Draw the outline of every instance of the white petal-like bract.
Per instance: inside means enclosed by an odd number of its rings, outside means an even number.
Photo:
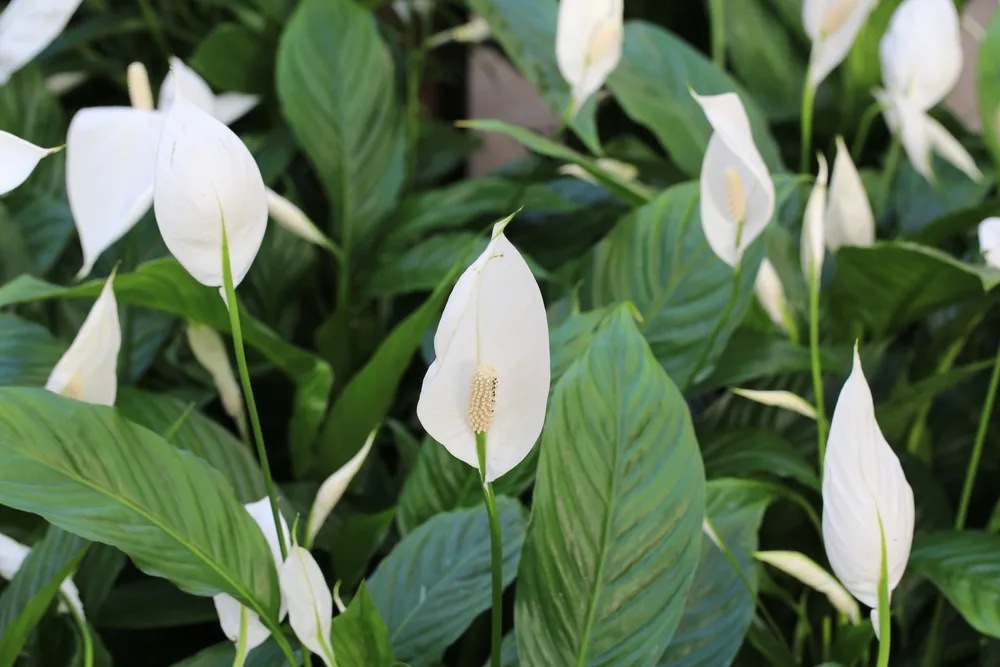
[[[800,258],[803,273],[807,283],[811,283],[814,279],[818,281],[821,275],[825,252],[824,237],[824,220],[827,196],[827,186],[828,170],[826,161],[821,154],[818,158],[819,164],[819,171],[805,210],[801,239]]]
[[[26,546],[4,534],[0,532],[0,578],[10,581],[14,577],[31,551],[31,548]],[[82,619],[86,618],[78,588],[68,576],[60,585],[59,590],[66,603],[73,607],[78,616]],[[67,611],[63,604],[59,604],[58,611]]]
[[[306,648],[321,657],[327,667],[334,667],[334,656],[330,639],[333,605],[332,595],[317,563],[308,550],[295,544],[289,551],[288,557],[281,569],[280,581],[282,593],[288,603],[289,622],[296,636]]]
[[[181,93],[175,97],[165,120],[157,154],[154,182],[154,208],[160,232],[170,252],[197,280],[205,285],[219,287],[223,285],[222,243],[224,226],[227,237],[234,287],[243,280],[259,250],[266,228],[268,215],[264,183],[256,162],[242,141],[227,127],[187,99],[182,81]]]
[[[956,85],[962,69],[963,59],[959,16],[953,0],[904,0],[895,11],[879,47],[885,88],[891,93],[906,98],[921,111],[926,111],[940,102]]]
[[[213,115],[222,123],[229,125],[241,118],[258,105],[260,101],[260,96],[245,93],[227,92],[216,96],[213,109]]]
[[[788,326],[785,318],[790,316],[787,310],[787,301],[785,291],[778,274],[773,265],[768,259],[764,258],[761,262],[755,281],[754,287],[757,298],[773,323],[782,330],[787,332]]]
[[[559,69],[571,88],[574,113],[579,110],[590,96],[597,92],[621,60],[624,35],[623,16],[624,0],[560,0],[556,42],[556,56]]]
[[[82,401],[100,405],[113,406],[117,395],[117,365],[121,336],[116,299],[113,290],[114,274],[107,281],[71,345],[57,363],[50,375],[45,387],[49,391]]]
[[[236,423],[241,435],[245,440],[248,434],[246,416],[242,391],[232,368],[225,343],[219,333],[212,328],[196,322],[189,322],[186,330],[188,343],[196,359],[211,375],[220,397],[224,410]]]
[[[267,187],[266,192],[266,200],[270,217],[282,227],[308,242],[328,249],[331,245],[330,240],[323,234],[301,209],[282,196]]]
[[[84,263],[77,278],[87,276],[102,253],[130,230],[151,207],[153,199],[153,182],[157,148],[163,125],[163,116],[156,112],[123,107],[94,107],[80,110],[73,118],[68,130],[66,168],[67,195],[83,251]]]
[[[816,87],[844,60],[851,48],[858,33],[876,6],[878,0],[805,0],[803,7],[803,21],[806,32],[812,42],[812,46],[808,76],[810,85]]]
[[[792,551],[763,551],[754,553],[755,558],[776,568],[797,579],[804,584],[827,596],[834,608],[848,617],[852,624],[857,625],[860,621],[860,611],[857,603],[850,594],[834,577],[808,557],[801,553]]]
[[[320,487],[313,502],[308,518],[306,534],[306,544],[311,545],[317,534],[337,504],[343,496],[351,482],[360,470],[370,451],[375,439],[377,431],[373,430],[359,452],[340,468],[328,477]]]
[[[12,0],[0,14],[0,85],[5,84],[13,74],[37,56],[63,31],[83,0]]]
[[[434,338],[435,359],[425,375],[417,407],[417,415],[428,434],[446,447],[453,456],[478,469],[476,441],[470,417],[470,395],[477,369],[489,369],[494,375],[494,401],[490,407],[492,419],[486,434],[486,481],[491,482],[506,473],[527,456],[538,438],[544,421],[550,382],[550,357],[548,325],[540,289],[525,260],[502,233],[506,220],[495,225],[489,246],[460,277],[449,297]]]
[[[850,153],[841,137],[837,137],[837,151],[830,180],[829,193],[825,217],[825,239],[827,247],[833,252],[844,246],[871,247],[875,241],[875,219],[868,196],[860,176],[851,158]]]
[[[773,182],[753,139],[750,123],[742,103],[734,92],[711,96],[693,95],[704,111],[713,131],[706,150],[700,173],[700,202],[701,222],[707,241],[717,256],[729,265],[735,267],[746,249],[764,230],[774,211],[775,195]]]
[[[978,238],[980,247],[980,251],[988,265],[996,268],[1000,268],[1000,217],[990,217],[982,221],[978,227]]]
[[[22,184],[31,174],[41,159],[52,153],[54,149],[42,148],[5,131],[0,131],[0,177],[0,196],[4,195]]]
[[[783,390],[754,390],[738,388],[731,388],[733,393],[761,404],[786,409],[807,417],[811,419],[816,419],[816,411],[814,407],[801,397],[789,391]]]
[[[168,111],[174,102],[178,82],[184,96],[201,109],[226,125],[233,123],[256,106],[260,100],[258,96],[241,93],[224,93],[216,96],[206,81],[179,58],[173,57],[170,61],[170,71],[160,87],[159,110]]]
[[[822,487],[823,510],[822,525],[825,549],[833,571],[847,590],[866,606],[875,607],[881,575],[883,534],[890,593],[898,585],[908,562],[914,529],[914,503],[913,494],[896,455],[885,439],[876,420],[872,395],[862,369],[858,352],[855,348],[853,369],[839,395],[831,422],[824,463]]]

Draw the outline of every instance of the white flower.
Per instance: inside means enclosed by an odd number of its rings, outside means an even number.
[[[242,391],[233,371],[225,344],[218,332],[208,326],[194,322],[189,322],[186,330],[188,343],[197,361],[209,372],[218,391],[224,410],[236,423],[242,437],[246,440],[248,433],[246,416]]]
[[[885,439],[876,421],[872,396],[863,372],[856,346],[852,372],[843,386],[834,411],[826,449],[822,487],[823,511],[822,525],[825,549],[833,571],[848,591],[863,604],[873,608],[872,617],[877,627],[877,603],[884,547],[890,595],[902,577],[909,557],[914,527],[914,505],[913,494],[897,457]]]
[[[578,112],[588,98],[599,90],[621,60],[624,36],[623,15],[623,0],[560,0],[556,41],[556,59],[561,73],[571,88],[573,112]]]
[[[739,97],[734,93],[702,97],[692,93],[702,108],[713,130],[702,164],[700,179],[700,206],[702,227],[709,244],[717,256],[729,265],[736,267],[746,249],[764,230],[774,212],[775,198],[773,182],[754,142],[748,117]]]
[[[856,602],[837,580],[816,563],[802,553],[791,551],[761,551],[754,554],[755,558],[776,568],[794,577],[804,584],[826,595],[835,609],[847,616],[852,624],[857,625],[860,620],[860,611]]]
[[[0,155],[4,156],[0,162],[0,197],[16,188],[26,181],[42,158],[59,151],[61,148],[42,148],[5,131],[0,131]]]
[[[266,195],[268,213],[280,226],[308,242],[328,249],[332,247],[332,243],[316,226],[302,210],[285,198],[267,188]]]
[[[786,295],[779,276],[773,265],[768,259],[764,258],[759,267],[754,286],[757,298],[773,323],[782,330],[787,332],[788,328],[787,318],[789,317]]]
[[[227,127],[187,99],[185,90],[174,99],[166,118],[157,153],[154,181],[154,208],[159,229],[168,249],[193,277],[207,286],[223,286],[223,233],[227,238],[234,288],[243,280],[259,250],[265,232],[268,215],[264,184],[256,162],[242,141]]]
[[[100,405],[113,406],[117,395],[117,363],[121,340],[121,334],[116,301],[113,289],[114,273],[107,281],[71,345],[57,363],[50,375],[45,387],[49,391],[82,401]]]
[[[0,532],[0,579],[12,580],[32,549]],[[70,605],[81,619],[86,619],[78,588],[68,576],[60,585],[59,589],[65,603],[60,603],[58,611],[62,612],[66,611],[65,604]]]
[[[223,93],[216,96],[206,82],[177,57],[170,59],[170,70],[160,89],[159,108],[168,112],[176,95],[176,81],[179,81],[184,96],[197,106],[224,124],[230,125],[254,108],[259,102],[259,96],[242,93]]]
[[[309,551],[295,544],[289,551],[288,557],[281,569],[280,579],[282,592],[287,601],[290,624],[296,636],[307,649],[320,656],[327,667],[334,667],[334,655],[330,639],[333,603],[331,592],[327,587],[321,570]]]
[[[978,230],[978,235],[980,251],[988,265],[996,268],[1000,268],[1000,217],[991,217],[983,220],[979,225]]]
[[[889,93],[906,99],[921,111],[927,111],[937,104],[952,90],[961,73],[963,60],[959,17],[953,0],[904,0],[896,10],[880,45],[880,53],[884,85]]]
[[[803,21],[806,32],[812,41],[812,46],[809,70],[809,85],[815,88],[845,59],[858,33],[876,6],[878,0],[805,0],[803,7]]]
[[[377,431],[373,429],[360,451],[339,469],[328,477],[320,487],[313,502],[308,519],[306,533],[306,544],[311,545],[328,517],[343,496],[351,482],[360,470],[374,442]]]
[[[837,153],[834,161],[825,216],[825,238],[827,247],[834,252],[842,246],[870,247],[875,243],[875,222],[873,212],[861,178],[851,158],[850,153],[842,138],[838,136],[836,140],[837,146]]]
[[[83,0],[12,0],[0,15],[0,85],[5,84],[13,74],[27,64],[42,51],[63,31]]]
[[[825,252],[824,239],[824,217],[825,213],[828,170],[826,161],[821,154],[818,158],[819,164],[819,171],[805,210],[801,239],[800,256],[803,273],[807,282],[811,283],[821,275]]]
[[[637,178],[639,171],[634,165],[611,158],[598,158],[595,162],[597,167],[625,182],[632,182]],[[563,175],[572,176],[581,180],[594,184],[599,184],[596,178],[577,164],[563,164],[558,169],[558,173]]]
[[[506,473],[527,456],[542,431],[550,382],[550,359],[548,325],[540,289],[523,257],[502,233],[510,218],[495,224],[489,246],[461,276],[448,299],[434,339],[435,359],[425,375],[416,413],[428,434],[446,447],[453,456],[478,469],[476,430],[487,433],[485,481],[490,482]]]
[[[244,607],[234,598],[226,594],[220,594],[213,597],[221,628],[226,636],[235,644],[240,644],[241,613],[247,613],[247,635],[245,643],[248,651],[260,645],[270,636],[270,632],[256,613]],[[261,500],[245,505],[246,510],[258,525],[268,544],[275,563],[276,573],[280,573],[279,565],[282,561],[278,534],[274,521],[269,498],[265,496]],[[283,536],[286,543],[290,543],[289,531],[284,519],[279,515]],[[286,601],[282,594],[279,622],[284,619],[286,612]]]
[[[814,407],[801,397],[789,391],[781,390],[754,390],[738,388],[731,388],[732,393],[764,405],[777,407],[795,412],[811,419],[816,419],[816,411]]]

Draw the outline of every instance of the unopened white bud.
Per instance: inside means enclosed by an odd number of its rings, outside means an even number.
[[[488,431],[494,420],[498,382],[497,374],[494,367],[486,364],[479,364],[474,371],[472,379],[468,407],[468,417],[469,425],[475,433],[484,433]]]

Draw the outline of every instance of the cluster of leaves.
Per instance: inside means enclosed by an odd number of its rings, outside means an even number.
[[[807,309],[797,243],[809,181],[784,166],[798,156],[798,108],[808,51],[798,0],[732,0],[724,23],[731,72],[721,69],[681,35],[634,17],[625,24],[625,51],[601,104],[591,100],[575,118],[567,143],[490,120],[465,125],[511,136],[534,156],[496,176],[453,182],[474,144],[466,133],[420,114],[420,86],[449,71],[459,53],[426,52],[429,21],[404,23],[372,0],[113,1],[93,1],[43,57],[0,88],[0,127],[41,146],[60,145],[74,109],[125,102],[126,63],[142,59],[159,76],[175,51],[217,89],[262,94],[264,104],[237,125],[269,184],[297,202],[339,246],[335,260],[274,224],[241,290],[243,329],[271,458],[287,515],[306,514],[319,482],[358,452],[372,429],[384,423],[375,450],[314,546],[350,605],[334,622],[333,643],[341,667],[479,665],[487,657],[490,556],[476,473],[421,434],[413,414],[421,375],[433,354],[430,337],[458,272],[485,246],[488,222],[523,206],[507,233],[530,260],[550,308],[553,392],[538,453],[499,481],[507,621],[505,665],[860,665],[870,660],[872,626],[837,618],[823,596],[753,561],[758,548],[801,550],[822,564],[815,422],[728,394],[731,386],[810,393],[810,351],[777,331],[754,299],[754,275],[765,255],[776,267],[800,322]],[[184,343],[185,320],[229,333],[229,317],[216,291],[196,283],[164,250],[151,213],[96,265],[101,276],[121,262],[114,292],[130,314],[118,401],[114,410],[80,404],[39,390],[104,281],[72,283],[80,259],[65,193],[63,157],[56,154],[0,206],[0,531],[35,547],[0,597],[0,665],[79,664],[83,643],[53,603],[60,581],[75,571],[98,664],[230,665],[235,651],[218,630],[209,595],[224,590],[267,617],[278,603],[269,554],[239,504],[265,495],[259,464],[230,428],[211,381]],[[993,665],[1000,651],[1000,504],[992,484],[1000,464],[995,432],[989,433],[965,531],[951,531],[994,351],[997,271],[982,266],[973,237],[976,223],[999,210],[992,169],[979,184],[940,162],[934,188],[905,164],[896,172],[881,169],[887,136],[878,120],[860,164],[875,203],[880,242],[869,248],[844,247],[823,267],[821,362],[832,398],[849,371],[851,347],[860,338],[883,432],[902,459],[917,502],[917,533],[908,573],[892,599],[898,632],[892,664]],[[699,222],[697,177],[711,129],[688,88],[707,94],[737,91],[778,190],[776,219],[744,256],[743,280],[731,310],[733,272],[711,252]],[[554,59],[557,0],[471,0],[439,6],[436,18],[451,21],[466,9],[487,19],[495,41],[559,116],[570,98]],[[819,90],[814,145],[830,155],[836,134],[854,141],[878,73],[877,47],[897,0],[882,0],[837,77]],[[989,162],[1000,98],[1000,18],[987,30],[978,72],[986,139],[958,133],[982,166]],[[92,78],[60,99],[46,89],[44,74],[82,70]],[[597,155],[636,165],[639,178],[627,181],[599,165]],[[272,640],[249,656],[252,665],[282,664],[283,656]],[[729,559],[701,534],[705,515],[732,552]],[[590,181],[559,174],[567,162],[586,171]]]

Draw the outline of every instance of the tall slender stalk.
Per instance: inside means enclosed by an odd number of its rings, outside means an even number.
[[[801,116],[801,136],[800,173],[809,173],[810,157],[812,146],[812,126],[816,88],[813,84],[810,83],[807,75],[807,80],[803,90]]]
[[[825,404],[820,358],[819,335],[819,312],[820,278],[814,265],[810,270],[809,293],[809,331],[811,366],[814,396],[817,416],[818,462],[818,469],[822,478],[828,427]]]
[[[879,616],[878,620],[879,626],[879,647],[877,663],[877,667],[888,667],[891,639],[891,617],[888,581],[887,553],[881,517],[879,515],[879,522],[881,545],[881,570],[878,590]]]
[[[93,667],[94,659],[94,653],[93,640],[87,622],[75,605],[71,603],[69,599],[60,594],[78,627],[80,633],[84,656],[84,667]]]
[[[287,547],[281,525],[276,492],[269,465],[261,427],[247,364],[232,273],[226,229],[223,221],[222,230],[222,249],[223,279],[238,367],[245,399],[250,417],[258,455],[277,533],[282,559],[287,558]]]
[[[710,18],[712,59],[714,64],[721,69],[725,69],[726,51],[725,16],[725,8],[724,4],[725,0],[709,0]]]
[[[502,547],[502,533],[496,504],[496,500],[492,484],[486,482],[486,433],[476,433],[476,441],[480,472],[484,495],[484,500],[489,520],[491,543],[492,597],[491,638],[491,667],[501,667],[502,619],[502,596],[503,592],[502,569],[503,560]]]
[[[232,663],[233,667],[243,667],[246,659],[247,651],[247,639],[248,611],[245,606],[240,606],[240,623],[239,640],[236,647],[236,654]]]

